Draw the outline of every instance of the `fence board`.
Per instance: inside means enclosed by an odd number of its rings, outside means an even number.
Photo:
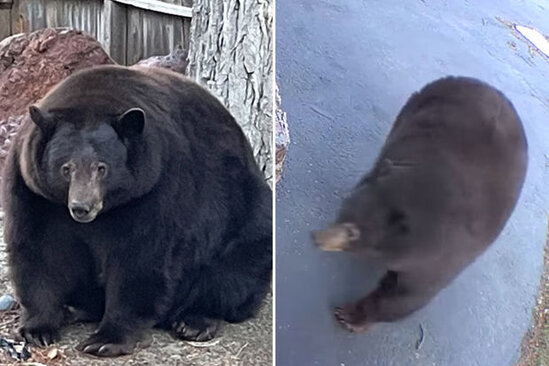
[[[11,35],[11,9],[7,8],[0,8],[0,40]]]
[[[128,43],[127,64],[131,65],[144,58],[154,55],[161,55],[169,53],[173,48],[180,44],[187,48],[190,31],[190,19],[186,18],[152,12],[144,10],[134,7],[128,6],[127,28],[128,30]],[[172,4],[184,5],[182,0],[172,0]]]
[[[190,32],[190,24],[191,20],[188,16],[194,0],[13,0],[11,15],[9,11],[4,12],[0,8],[0,39],[15,33],[28,32],[47,27],[67,27],[81,30],[90,34],[98,40],[117,63],[126,64],[132,64],[142,59],[150,56],[167,54],[178,45],[188,48]],[[153,10],[145,10],[148,5]]]
[[[185,6],[184,8],[183,6],[171,5],[175,3],[174,2],[162,0],[116,0],[117,2],[143,9],[181,17],[185,17],[189,18],[192,17],[192,8]]]
[[[99,39],[105,49],[116,63],[127,64],[127,11],[126,6],[116,3],[111,0],[104,0],[103,17],[104,26],[102,34],[102,38]]]
[[[14,19],[16,24],[13,30],[14,33],[24,32],[28,32],[47,27],[68,27],[82,30],[90,34],[96,38],[100,38],[101,26],[101,11],[102,1],[70,0],[18,0],[14,5],[14,10],[17,14],[17,19]]]

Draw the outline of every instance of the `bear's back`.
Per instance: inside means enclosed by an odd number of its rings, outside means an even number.
[[[451,231],[455,239],[468,237],[480,246],[488,245],[500,232],[515,206],[525,177],[527,165],[527,144],[522,124],[512,105],[500,92],[489,86],[473,79],[463,78],[446,78],[428,85],[418,93],[411,97],[400,113],[386,141],[369,181],[377,181],[377,194],[387,197],[388,202],[411,214],[411,225],[419,229],[423,239],[435,235],[446,238],[447,242],[452,240]],[[381,171],[385,171],[384,177],[377,174]],[[391,168],[384,167],[388,160]]]
[[[228,113],[222,104],[202,87],[183,76],[170,71],[158,68],[127,67],[109,65],[90,68],[75,73],[53,88],[43,99],[40,104],[50,109],[68,109],[91,110],[111,115],[119,115],[131,108],[138,107],[144,109],[152,124],[163,124],[181,120],[181,118],[166,118],[167,116],[178,117],[184,114],[184,110],[196,110],[198,114],[203,113],[214,113],[227,118]],[[224,117],[207,121],[209,125],[215,125],[219,128],[228,124],[234,129],[238,126],[230,124]]]
[[[151,137],[147,140],[155,141],[165,149],[172,149],[171,157],[183,153],[194,153],[205,159],[219,159],[219,155],[230,155],[241,161],[256,174],[260,174],[254,160],[251,148],[241,129],[229,112],[216,98],[205,89],[187,78],[174,72],[159,68],[129,67],[108,65],[90,68],[75,73],[56,86],[38,104],[45,110],[76,110],[80,115],[91,114],[95,118],[83,118],[82,121],[102,123],[108,118],[119,115],[132,108],[142,108],[146,116],[145,133]],[[82,122],[77,119],[74,123]]]
[[[391,151],[392,156],[401,149],[411,156],[424,154],[428,156],[434,153],[449,153],[453,158],[457,157],[483,164],[492,164],[495,160],[512,159],[527,152],[527,144],[521,121],[513,106],[504,95],[492,87],[475,79],[460,77],[448,77],[429,84],[409,99],[399,114],[385,144],[384,151]]]

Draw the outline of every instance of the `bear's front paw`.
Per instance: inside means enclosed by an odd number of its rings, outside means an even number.
[[[60,337],[59,334],[59,328],[55,326],[47,324],[34,324],[34,322],[26,322],[20,327],[18,331],[21,337],[27,342],[34,345],[39,346],[47,346],[52,344],[58,341]]]
[[[116,337],[100,332],[92,335],[89,338],[77,345],[76,349],[82,352],[102,357],[112,357],[126,355],[132,353],[136,346],[136,341],[128,340],[121,341],[120,337]]]
[[[349,305],[341,307],[337,307],[334,312],[334,315],[338,322],[346,329],[351,332],[355,333],[364,332],[368,328],[370,324],[367,320],[365,314],[353,305]]]
[[[174,330],[176,337],[183,340],[203,342],[213,339],[216,335],[221,325],[220,320],[206,318],[198,316],[187,316],[182,319],[173,323],[171,328]]]

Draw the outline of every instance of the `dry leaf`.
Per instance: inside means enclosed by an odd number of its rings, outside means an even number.
[[[58,351],[57,348],[51,348],[47,353],[47,357],[51,360],[55,359],[58,355]]]

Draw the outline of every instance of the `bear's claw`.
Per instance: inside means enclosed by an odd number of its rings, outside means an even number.
[[[52,326],[45,325],[37,326],[27,326],[23,325],[19,330],[19,334],[25,341],[29,343],[37,346],[44,347],[52,344],[58,341],[60,337],[58,329]]]
[[[359,320],[362,318],[361,314],[357,314],[353,308],[347,306],[345,307],[337,307],[334,311],[334,315],[339,324],[349,331],[355,333],[364,332],[369,326],[368,322]]]
[[[216,335],[220,327],[220,321],[206,318],[194,317],[187,317],[184,319],[173,323],[172,328],[178,338],[185,340],[203,342],[213,339]]]
[[[112,340],[107,337],[98,334],[94,334],[87,339],[76,346],[76,349],[82,352],[102,357],[112,357],[124,355],[132,353],[137,343],[131,341],[121,342],[117,342]]]

